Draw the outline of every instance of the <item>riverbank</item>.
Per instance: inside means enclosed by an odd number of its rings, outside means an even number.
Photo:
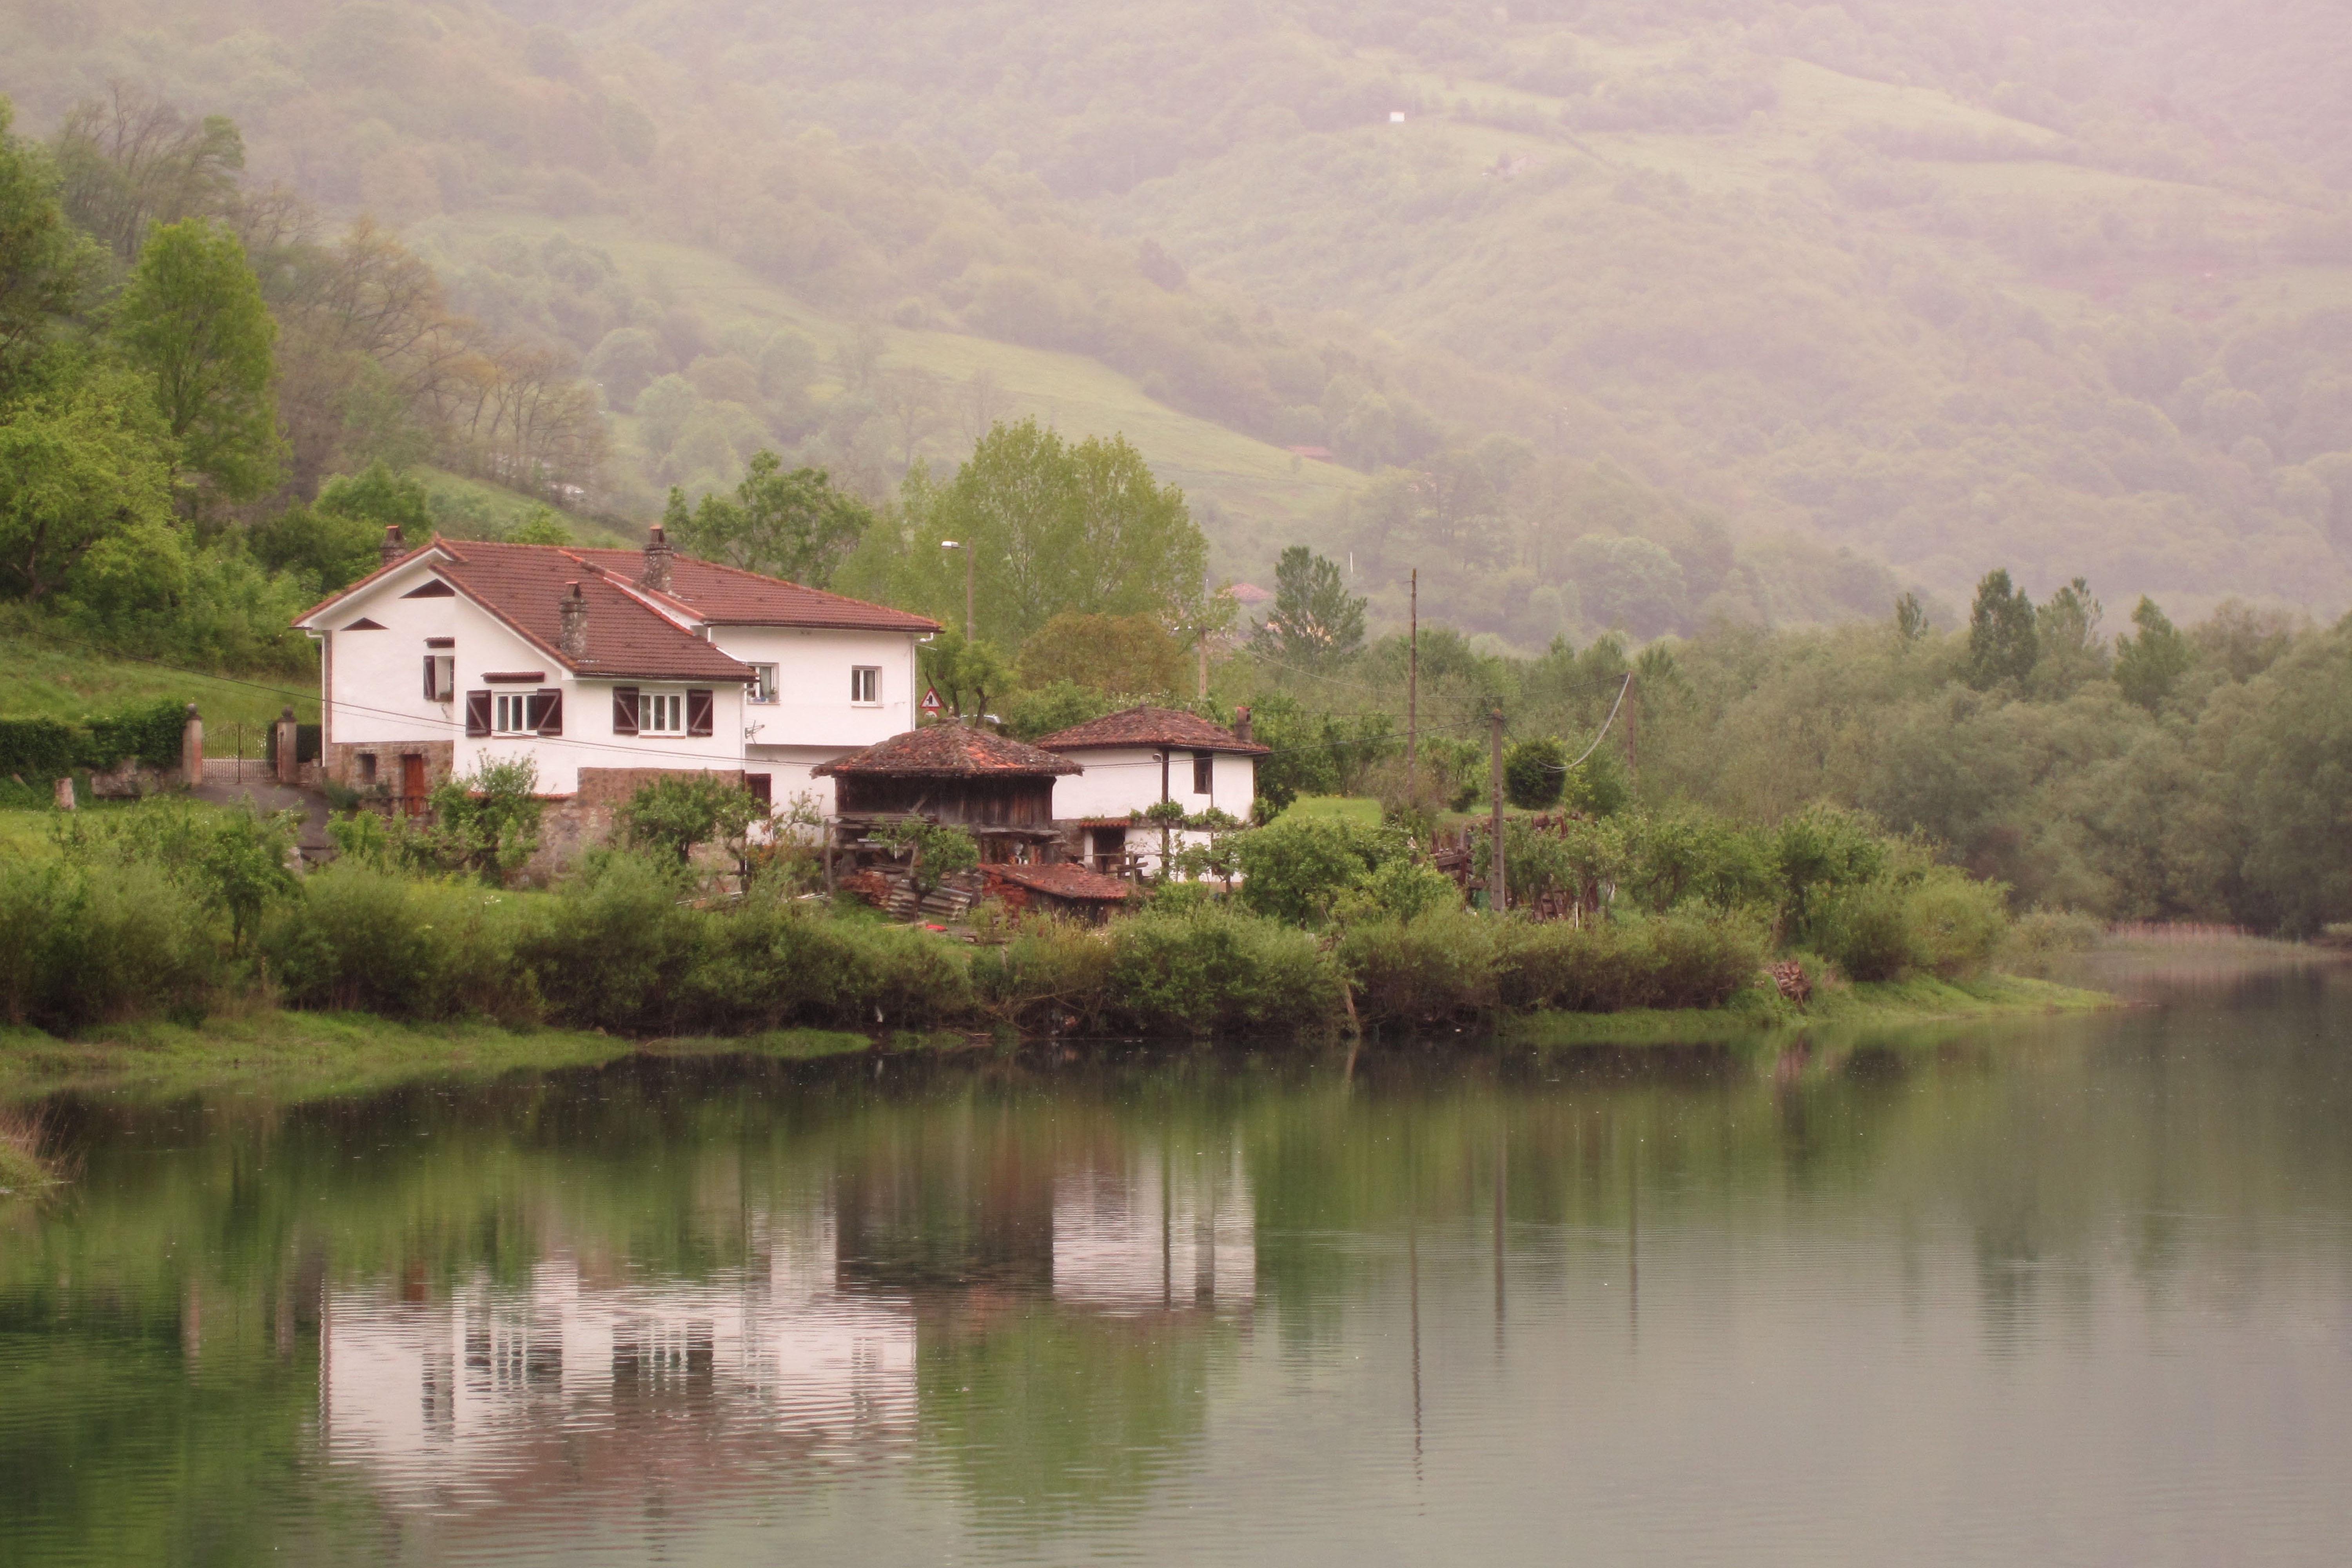
[[[1928,977],[1853,984],[1820,991],[1803,1007],[1758,989],[1743,993],[1726,1007],[1709,1009],[1634,1010],[1594,1014],[1543,1012],[1508,1019],[1499,1032],[1510,1043],[1546,1047],[1599,1045],[1695,1044],[1743,1041],[1776,1032],[1853,1026],[1903,1026],[2091,1012],[2128,1006],[2127,1001],[2110,993],[2022,976],[1990,975],[1950,982]]]

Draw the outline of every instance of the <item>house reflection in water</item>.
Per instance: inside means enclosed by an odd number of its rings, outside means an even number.
[[[1200,1322],[1248,1314],[1255,1297],[1253,1206],[1237,1154],[1167,1151],[1112,1135],[1047,1160],[1018,1140],[929,1157],[898,1148],[866,1164],[850,1152],[804,1210],[789,1216],[751,1214],[752,1265],[693,1279],[639,1274],[597,1237],[575,1237],[545,1251],[519,1285],[496,1282],[484,1268],[453,1289],[431,1290],[424,1276],[326,1290],[320,1433],[330,1462],[360,1468],[386,1502],[456,1522],[489,1504],[511,1526],[533,1511],[617,1506],[671,1481],[699,1494],[904,1454],[917,1436],[919,1350],[986,1335],[1012,1317],[1069,1326],[1147,1316]]]

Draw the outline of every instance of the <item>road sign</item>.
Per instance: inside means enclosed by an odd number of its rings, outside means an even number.
[[[941,715],[945,707],[935,688],[928,688],[919,706],[921,712],[928,717],[937,719]]]

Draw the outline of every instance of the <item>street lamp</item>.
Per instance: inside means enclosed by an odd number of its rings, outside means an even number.
[[[969,543],[945,539],[940,546],[943,550],[961,551],[965,554],[967,565],[965,637],[968,643],[974,640],[973,587],[975,552]]]

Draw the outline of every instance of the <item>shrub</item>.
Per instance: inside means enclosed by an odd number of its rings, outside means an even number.
[[[157,769],[175,767],[181,759],[187,705],[167,698],[132,705],[87,721],[87,737],[82,746],[83,761],[95,770],[110,770],[126,759],[134,759]]]
[[[519,900],[470,884],[409,880],[362,863],[342,862],[310,875],[297,898],[274,910],[261,927],[260,950],[286,1000],[295,1005],[362,1010],[389,1016],[438,1019],[480,1014],[514,1026],[538,1021],[543,1010],[533,977],[518,960],[528,918]]]
[[[1342,819],[1322,817],[1284,820],[1234,837],[1234,856],[1244,879],[1239,891],[1243,901],[1253,911],[1297,925],[1318,924],[1328,919],[1339,896],[1386,862],[1404,857],[1409,847],[1402,833],[1391,827],[1369,827]]]
[[[111,866],[65,861],[0,860],[0,928],[9,934],[0,948],[0,1009],[10,1022],[61,1032],[151,1011],[186,1018],[200,1016],[219,973],[220,946],[211,922],[195,898],[156,866],[136,862]]]
[[[1366,1023],[1440,1024],[1493,1010],[1497,1002],[1496,968],[1498,923],[1459,906],[1411,918],[1377,920],[1350,927],[1339,941],[1336,957],[1356,988],[1360,1018]]]
[[[749,792],[709,773],[667,773],[636,791],[615,815],[630,844],[660,851],[685,864],[696,845],[718,840],[736,843],[763,813],[759,802]]]
[[[548,903],[546,915],[523,939],[518,952],[556,1018],[573,1026],[654,1034],[673,1028],[691,1000],[687,985],[703,947],[705,916],[682,903],[683,890],[672,868],[626,852],[590,854]]]
[[[997,1019],[1018,1027],[1053,1031],[1068,1025],[1083,1032],[1098,1032],[1105,1025],[1116,951],[1110,931],[1057,916],[1024,920],[1003,948],[982,952],[973,962],[973,980],[982,1004]],[[1192,889],[1180,884],[1166,889],[1166,893],[1190,893]]]
[[[1425,863],[1397,858],[1378,867],[1340,895],[1334,904],[1334,917],[1343,924],[1382,920],[1411,921],[1426,915],[1464,909],[1461,889],[1453,878]]]
[[[870,1028],[887,1024],[919,1027],[968,1018],[973,1005],[969,960],[963,948],[908,928],[836,919],[778,900],[759,897],[727,913],[700,914],[701,935],[668,1026],[725,1031],[772,1028],[795,1023]]]
[[[72,727],[54,719],[0,720],[0,775],[16,775],[37,788],[74,772],[78,759],[77,737]]]
[[[1550,737],[1536,737],[1515,743],[1504,756],[1504,778],[1507,799],[1514,806],[1526,810],[1547,810],[1556,805],[1562,797],[1570,757],[1559,742]]]
[[[1239,911],[1207,905],[1171,913],[1148,912],[1114,927],[1111,993],[1117,1021],[1141,1033],[1202,1036],[1246,1030],[1303,1032],[1329,1026],[1343,1005],[1339,968],[1308,934]]]
[[[1755,979],[1766,955],[1762,933],[1751,917],[1694,907],[1662,915],[1580,922],[1507,922],[1498,930],[1496,973],[1502,1005],[1515,1008],[1552,1007],[1569,1011],[1604,1012],[1633,1008],[1703,1008],[1721,1005]]]
[[[2009,929],[2005,886],[1973,879],[1954,867],[1930,867],[1913,874],[1889,874],[1844,889],[1822,900],[1812,933],[1813,944],[1851,979],[1861,981],[1892,980],[1922,971],[1949,978],[1979,970],[2006,938]]]
[[[1784,892],[1787,917],[1792,929],[1804,931],[1813,917],[1816,896],[1873,879],[1887,868],[1889,846],[1874,822],[1865,815],[1825,804],[1817,804],[1784,820],[1774,837],[1773,851]]]
[[[471,774],[446,779],[431,794],[432,826],[406,832],[407,853],[412,861],[428,868],[474,872],[498,882],[522,866],[536,850],[542,804],[536,796],[536,763],[528,758],[478,761]]]

